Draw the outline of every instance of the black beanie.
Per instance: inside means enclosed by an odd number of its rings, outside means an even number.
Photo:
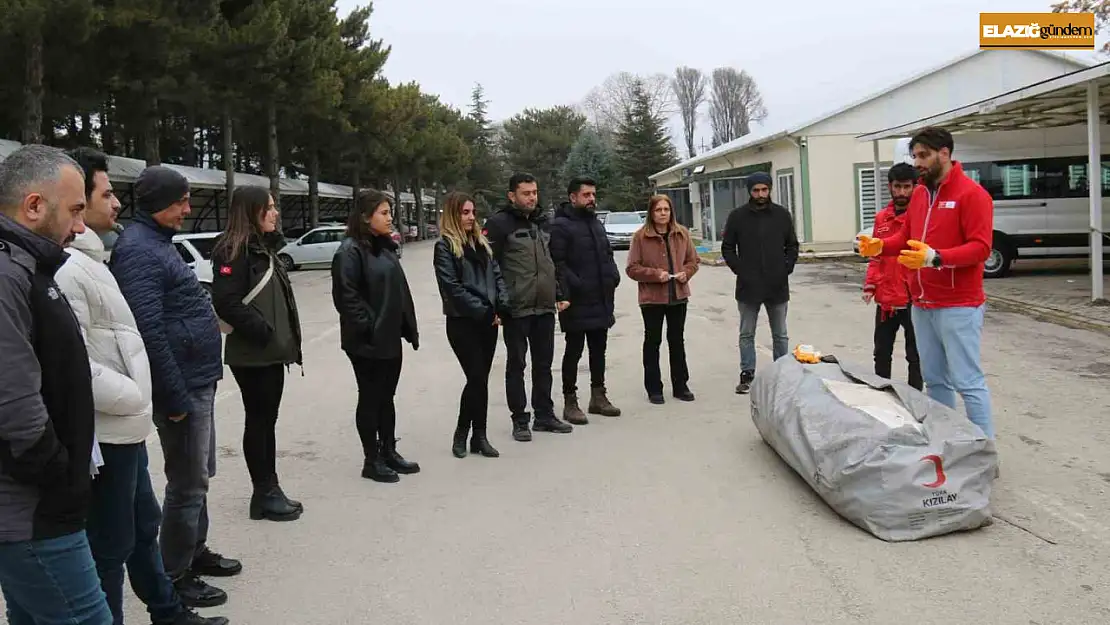
[[[756,184],[766,184],[769,189],[772,185],[772,179],[767,173],[761,172],[757,172],[746,177],[745,182],[746,187],[749,193]]]
[[[173,169],[161,165],[148,167],[141,172],[135,184],[135,199],[138,210],[150,214],[155,214],[164,210],[173,204],[181,200],[189,191],[189,185],[185,176]]]

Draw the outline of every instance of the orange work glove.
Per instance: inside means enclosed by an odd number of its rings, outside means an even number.
[[[857,239],[859,243],[859,254],[864,257],[873,257],[877,256],[882,252],[883,246],[883,240],[866,235],[858,235]]]
[[[813,348],[813,346],[800,344],[794,348],[793,355],[797,361],[806,364],[816,364],[820,362],[821,355],[820,352]]]
[[[909,240],[906,245],[911,249],[902,250],[898,259],[899,263],[912,270],[918,270],[928,266],[932,266],[935,258],[935,251],[926,244],[920,241],[913,240]]]

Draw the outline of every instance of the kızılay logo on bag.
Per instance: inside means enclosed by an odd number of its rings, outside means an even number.
[[[931,463],[934,470],[936,478],[934,481],[922,484],[924,487],[932,489],[940,489],[938,491],[921,501],[924,508],[931,508],[955,502],[958,498],[958,493],[952,493],[940,488],[946,483],[947,479],[943,465],[943,460],[939,455],[931,454],[922,457],[922,461]]]
[[[922,458],[922,461],[932,462],[936,476],[936,480],[922,485],[928,488],[938,488],[944,485],[947,479],[943,466],[943,459],[938,455],[927,455]]]

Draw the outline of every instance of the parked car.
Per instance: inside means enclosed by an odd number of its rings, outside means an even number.
[[[605,229],[610,246],[614,249],[629,249],[633,234],[644,224],[645,216],[639,212],[609,212],[603,224]]]
[[[298,270],[302,268],[319,268],[330,267],[334,256],[340,245],[346,236],[346,227],[342,225],[323,225],[309,231],[299,238],[289,243],[279,250],[278,257],[288,271]],[[391,235],[393,240],[398,246],[398,259],[403,255],[403,243],[399,232],[395,231]]]
[[[216,232],[207,232],[205,233],[188,233],[174,235],[173,240],[176,249],[188,265],[195,273],[199,282],[206,288],[211,290],[213,271],[211,256],[216,238],[222,233]]]
[[[287,229],[283,229],[283,234],[287,244],[295,241],[311,230],[311,227],[306,227],[297,226]],[[320,222],[317,227],[331,226],[338,227],[344,227],[346,224],[339,222]]]

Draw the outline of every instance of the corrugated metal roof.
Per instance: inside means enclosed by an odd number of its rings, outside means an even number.
[[[196,189],[222,190],[227,185],[224,170],[201,168],[197,168],[171,164],[165,165],[182,173],[188,180],[191,188]],[[109,177],[113,182],[123,184],[133,184],[146,166],[145,160],[109,155]],[[296,196],[309,196],[309,186],[307,180],[280,178],[279,185],[281,195]],[[351,199],[353,190],[350,186],[321,182],[318,186],[319,196],[336,199]],[[269,187],[269,178],[257,175],[235,172],[235,187],[250,186],[258,186]],[[23,145],[18,142],[0,139],[0,161]],[[410,193],[407,201],[413,201]],[[405,201],[404,194],[401,201]]]

